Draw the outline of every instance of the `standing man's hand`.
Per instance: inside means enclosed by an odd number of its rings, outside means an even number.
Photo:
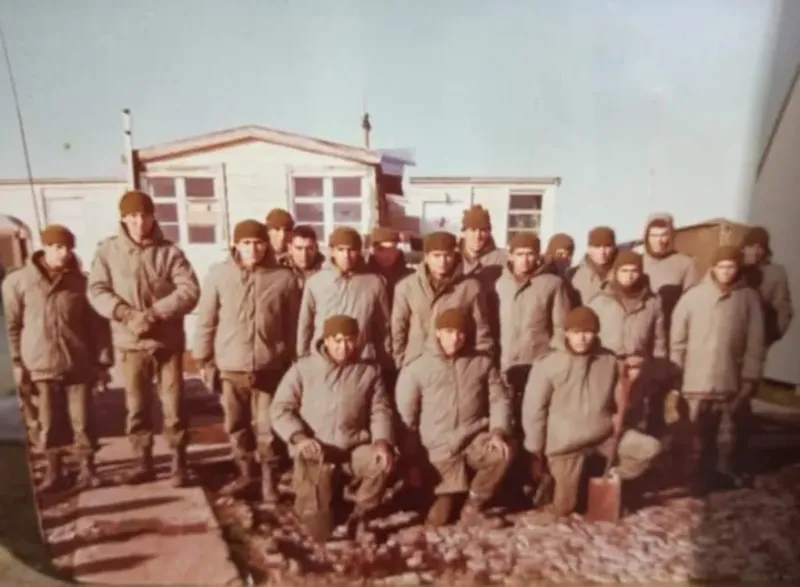
[[[738,394],[734,399],[730,407],[732,412],[736,412],[750,401],[758,392],[758,382],[751,380],[743,380],[740,386]]]
[[[323,453],[320,443],[316,440],[303,434],[299,434],[293,441],[293,443],[296,447],[298,453],[304,457],[311,460],[321,460]]]
[[[23,365],[19,363],[15,363],[12,370],[12,374],[15,384],[19,387],[30,383],[30,375]]]
[[[533,481],[537,482],[543,478],[546,472],[546,459],[543,453],[534,453],[531,458],[531,476]]]
[[[97,372],[95,376],[93,391],[99,393],[103,393],[107,391],[112,379],[109,370],[106,366],[98,366]]]
[[[510,448],[506,441],[503,433],[499,431],[494,431],[490,433],[488,445],[488,450],[492,452],[500,453],[503,460],[508,461],[510,452]]]
[[[215,364],[212,362],[207,362],[202,365],[200,369],[201,373],[202,380],[204,384],[207,388],[210,393],[215,393],[215,386],[217,370]]]
[[[664,412],[664,420],[666,424],[676,424],[680,419],[680,404],[681,394],[679,390],[671,390],[666,395],[663,408]]]
[[[378,441],[374,443],[375,449],[375,463],[383,472],[387,473],[391,471],[394,465],[394,452],[391,446],[386,441]]]

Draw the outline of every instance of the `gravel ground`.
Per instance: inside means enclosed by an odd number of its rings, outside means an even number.
[[[375,532],[361,541],[335,540],[321,546],[306,540],[288,506],[268,512],[228,498],[216,499],[215,508],[238,557],[254,583],[335,585],[365,580],[376,583],[418,585],[437,582],[521,585],[534,581],[611,583],[621,582],[743,579],[753,581],[779,580],[797,582],[800,577],[800,545],[796,541],[796,529],[800,523],[797,501],[800,490],[800,464],[757,479],[755,488],[716,494],[705,500],[678,498],[645,508],[616,524],[591,524],[576,516],[550,523],[532,511],[503,517],[505,525],[499,528],[468,528],[455,525],[434,531],[414,524],[415,514],[403,511],[375,522]]]

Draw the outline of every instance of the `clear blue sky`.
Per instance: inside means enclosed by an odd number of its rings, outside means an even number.
[[[8,37],[28,133],[35,176],[89,176],[118,174],[121,149],[120,108],[132,108],[137,147],[244,124],[260,124],[349,143],[360,143],[360,115],[364,92],[373,121],[375,147],[415,147],[418,161],[414,174],[527,175],[564,177],[557,210],[557,227],[580,232],[597,223],[637,225],[649,210],[669,208],[684,222],[737,213],[737,202],[747,195],[760,149],[764,87],[771,65],[777,3],[770,0],[558,0],[136,0],[0,0],[0,15]],[[25,172],[11,96],[3,70],[0,85],[0,177],[23,177]]]

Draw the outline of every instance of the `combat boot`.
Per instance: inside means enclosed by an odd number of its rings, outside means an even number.
[[[429,509],[426,517],[425,524],[432,527],[438,527],[445,526],[450,520],[454,505],[454,499],[452,495],[441,495],[436,497],[433,503]]]
[[[186,486],[188,479],[187,462],[187,456],[185,447],[181,447],[173,450],[172,464],[170,474],[170,483],[173,487],[178,488]]]
[[[121,476],[119,480],[120,484],[133,485],[137,485],[155,480],[155,471],[151,446],[141,450],[133,468]]]
[[[64,488],[65,482],[63,467],[63,462],[62,455],[56,451],[46,452],[46,462],[44,476],[38,488],[41,492],[48,492],[57,491]]]
[[[251,486],[255,480],[255,468],[253,459],[248,456],[235,458],[235,463],[238,470],[238,476],[232,481],[223,487],[220,492],[223,495],[235,497],[240,496]]]
[[[76,482],[76,488],[80,491],[100,487],[101,483],[100,479],[97,477],[95,463],[93,454],[79,456],[79,470]]]
[[[273,464],[266,459],[261,461],[261,476],[262,502],[266,505],[273,505],[277,503],[279,498],[276,486],[275,473]]]

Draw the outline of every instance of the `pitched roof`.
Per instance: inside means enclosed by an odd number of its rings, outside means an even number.
[[[562,179],[558,177],[488,177],[466,176],[418,176],[409,178],[409,183],[414,184],[446,184],[497,185],[511,184],[530,185],[560,185]]]
[[[137,149],[139,161],[144,163],[168,159],[253,141],[259,141],[297,149],[318,154],[327,155],[371,165],[377,165],[391,156],[377,151],[283,131],[255,125],[249,125],[205,134],[153,146]]]

